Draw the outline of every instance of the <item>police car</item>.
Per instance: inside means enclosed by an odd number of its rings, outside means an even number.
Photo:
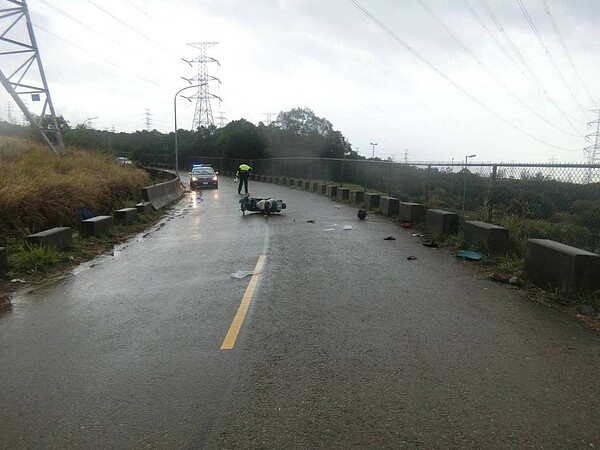
[[[190,174],[190,189],[194,189],[211,187],[217,189],[218,187],[218,173],[209,165],[194,165]]]

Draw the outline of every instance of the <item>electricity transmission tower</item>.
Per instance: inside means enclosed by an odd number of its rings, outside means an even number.
[[[225,116],[223,111],[219,111],[219,116],[217,116],[217,120],[219,121],[219,127],[221,128],[225,126],[226,124],[226,116]]]
[[[145,121],[146,131],[151,131],[152,129],[152,114],[148,108],[147,107],[144,114],[145,118]]]
[[[33,128],[38,131],[43,139],[52,151],[60,155],[65,155],[65,149],[55,112],[38,48],[26,1],[10,0],[0,0],[0,40],[2,44],[0,52],[0,81],[4,87],[19,107]],[[34,102],[40,102],[41,106],[37,114],[30,111],[23,98],[27,98]]]
[[[211,103],[211,99],[217,99],[223,101],[220,97],[211,93],[209,89],[209,82],[214,81],[221,83],[219,79],[209,74],[208,71],[209,64],[215,63],[220,66],[219,62],[214,58],[208,56],[208,49],[219,43],[217,42],[203,42],[199,43],[190,43],[189,46],[198,49],[199,53],[197,57],[189,61],[184,59],[192,68],[194,63],[197,67],[197,73],[192,79],[185,79],[191,84],[198,84],[197,93],[189,97],[190,100],[196,99],[196,106],[192,125],[192,129],[196,129],[202,126],[206,127],[214,125],[214,121]]]
[[[588,164],[596,164],[600,163],[600,109],[592,110],[592,112],[598,113],[598,119],[595,120],[588,123],[588,127],[593,127],[595,124],[596,131],[593,133],[586,136],[586,140],[592,140],[594,144],[589,146],[583,149],[587,154]],[[592,180],[592,168],[589,168],[586,177],[586,183],[590,183],[596,180]]]
[[[268,127],[273,121],[273,119],[272,118],[277,115],[277,113],[268,112],[262,114],[266,116],[266,123],[265,123]]]

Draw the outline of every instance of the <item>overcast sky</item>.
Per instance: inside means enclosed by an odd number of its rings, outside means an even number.
[[[212,103],[216,123],[221,112],[228,121],[243,118],[257,124],[268,119],[266,113],[276,113],[296,107],[307,107],[331,122],[361,154],[371,156],[374,141],[376,156],[402,161],[406,150],[410,161],[461,161],[468,154],[477,154],[477,161],[559,162],[584,162],[585,135],[594,131],[585,124],[599,117],[588,111],[600,105],[600,79],[599,0],[355,0],[27,0],[55,109],[74,126],[88,119],[95,128],[129,132],[146,128],[146,110],[150,111],[151,127],[163,132],[173,131],[173,100],[175,92],[188,84],[179,77],[193,78],[196,71],[180,58],[193,59],[199,52],[187,43],[220,42],[208,52],[221,63],[209,69],[223,83],[211,85],[211,91],[223,99]],[[191,129],[195,105],[181,98],[176,102],[179,127]],[[2,91],[0,118],[6,120],[9,97]],[[525,9],[539,35],[539,39],[521,7]],[[20,121],[22,116],[14,106],[13,114]]]

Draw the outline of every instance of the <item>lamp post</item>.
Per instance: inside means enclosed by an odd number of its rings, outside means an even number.
[[[374,158],[374,154],[375,146],[379,145],[376,143],[372,143],[371,141],[370,145],[372,146],[372,158]]]
[[[466,195],[467,175],[467,169],[466,167],[468,163],[468,158],[473,158],[477,156],[476,154],[471,154],[473,155],[466,155],[465,158],[464,175],[463,196],[462,208],[463,216],[463,220],[465,216],[466,200]]]
[[[88,122],[92,122],[92,121],[97,119],[100,117],[88,117],[90,118],[86,118],[82,123],[83,128],[86,128],[86,123]],[[90,127],[91,129],[91,124]]]
[[[178,169],[178,150],[177,129],[177,119],[176,104],[177,106],[176,100],[178,95],[183,91],[187,89],[196,88],[200,87],[205,85],[207,83],[202,83],[202,84],[187,86],[177,91],[174,97],[174,128],[175,150],[175,170],[177,175],[179,176]]]

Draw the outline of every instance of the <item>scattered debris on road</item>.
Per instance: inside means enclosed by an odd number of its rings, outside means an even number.
[[[362,209],[361,209],[357,211],[357,216],[360,220],[364,220],[368,215],[367,211]]]
[[[417,260],[417,257],[415,256],[411,256],[413,255],[409,256],[408,255],[407,260]]]
[[[434,248],[438,247],[438,245],[436,241],[434,240],[422,240],[422,242],[421,242],[423,246]]]
[[[411,228],[413,224],[412,221],[404,221],[400,223],[400,226],[404,228]]]
[[[315,220],[313,219],[309,220],[305,221],[308,223],[315,223]]]
[[[396,238],[392,236],[387,236],[389,237],[384,238],[384,240],[396,240]]]
[[[350,225],[344,225],[343,228],[343,230],[351,230],[354,228]]]
[[[254,271],[245,271],[241,270],[231,274],[231,277],[234,278],[238,279],[242,279],[246,277],[254,274]]]
[[[456,256],[464,261],[468,260],[477,261],[481,260],[482,256],[480,252],[473,250],[460,250],[456,255]]]

